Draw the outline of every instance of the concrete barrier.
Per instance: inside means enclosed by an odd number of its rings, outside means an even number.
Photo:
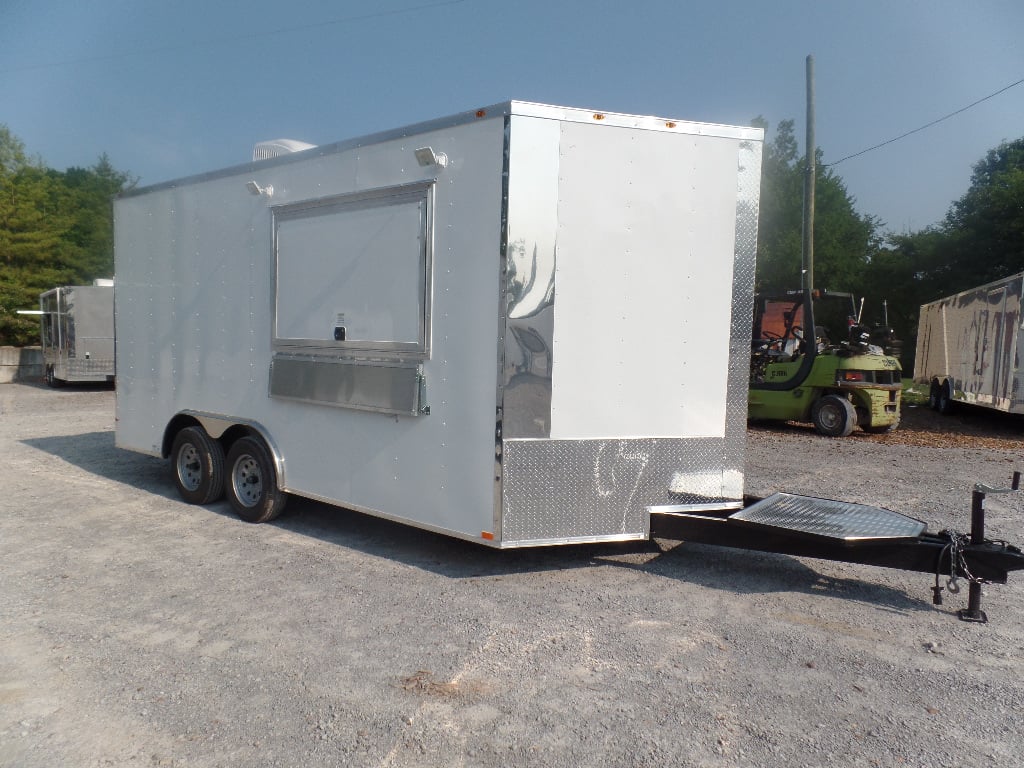
[[[41,347],[20,347],[1,346],[0,351],[0,383],[7,383],[15,381],[22,381],[41,380],[43,373],[43,359]]]

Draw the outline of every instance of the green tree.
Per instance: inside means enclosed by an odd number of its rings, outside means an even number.
[[[778,123],[774,138],[764,146],[758,244],[757,283],[758,290],[771,292],[801,287],[803,208],[803,193],[806,170],[806,156],[799,156],[792,119]],[[865,268],[881,245],[880,222],[877,218],[857,213],[854,201],[841,178],[833,169],[821,163],[822,153],[818,148],[815,206],[814,253],[815,288],[856,291],[862,288]],[[767,128],[765,121],[759,117],[753,124]]]
[[[940,224],[912,233],[890,236],[886,247],[875,255],[868,267],[865,283],[869,292],[889,300],[890,324],[905,341],[903,360],[905,369],[912,369],[920,305],[1024,270],[1024,138],[1005,143],[988,152],[974,167],[970,186],[964,195],[952,203],[946,216]]]
[[[27,157],[22,142],[0,123],[0,344],[24,345],[38,342],[38,320],[29,316],[19,316],[16,310],[36,308],[39,293],[59,285],[90,283],[95,277],[111,277],[113,272],[112,196],[136,182],[127,174],[116,171],[105,154],[91,169],[72,168],[63,173],[46,168],[40,159]]]
[[[946,284],[957,291],[1002,278],[1024,269],[1024,137],[1013,142],[1005,142],[989,152],[974,167],[969,189],[961,198],[953,203],[940,229],[947,239],[943,267],[946,274]]]

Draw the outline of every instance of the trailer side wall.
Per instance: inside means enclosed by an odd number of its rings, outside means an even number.
[[[162,454],[165,427],[179,411],[256,424],[283,459],[280,479],[284,490],[473,539],[493,527],[495,410],[504,124],[500,116],[410,136],[311,151],[301,158],[287,158],[121,198],[116,202],[119,384],[117,445],[157,455]],[[358,262],[330,228],[320,238],[306,234],[288,241],[303,253],[305,276],[275,275],[274,210],[369,192],[426,184],[432,197],[430,353],[364,349],[351,337],[331,347],[339,313],[350,330],[382,327],[390,310],[396,318],[409,318],[409,306],[390,306],[388,294],[360,297],[344,289],[345,270]],[[309,402],[269,395],[270,373],[277,360],[273,338],[319,335],[293,348],[287,357],[314,360],[314,370],[371,372],[378,380],[407,365],[421,366],[430,415],[404,415],[324,405],[313,391]],[[413,151],[427,145],[447,153],[447,167],[419,165]],[[330,396],[341,398],[360,381],[335,379]],[[251,194],[249,180],[273,196]],[[285,311],[275,327],[278,298]],[[359,227],[371,224],[371,217],[357,218]],[[407,285],[417,275],[396,276]],[[297,266],[283,258],[282,271]]]
[[[1024,387],[1019,370],[1020,358],[1021,295],[1024,275],[1014,276],[953,295],[922,306],[920,315],[914,381],[929,386],[936,381],[941,387],[948,382],[954,400],[1014,413],[1024,413]]]

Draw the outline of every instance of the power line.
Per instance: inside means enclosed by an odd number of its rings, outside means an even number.
[[[1024,83],[1024,78],[1014,82],[966,106],[919,127],[888,140],[862,150],[825,165],[833,167],[849,159],[857,157],[895,142],[933,126],[970,109],[1014,87]]]
[[[151,55],[256,39],[324,27],[365,21],[379,18],[402,15],[462,3],[466,0],[440,0],[440,1],[404,8],[370,13],[264,31],[183,43],[136,51],[124,52],[14,67],[0,70],[0,74],[6,74],[104,61],[110,61],[126,58]]]

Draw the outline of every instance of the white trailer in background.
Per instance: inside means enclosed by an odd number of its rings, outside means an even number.
[[[914,381],[929,387],[929,405],[942,412],[948,412],[954,402],[968,403],[1011,413],[1024,413],[1024,373],[1021,369],[1024,338],[1020,331],[1022,321],[1021,302],[1024,274],[1018,274],[923,305],[920,313],[914,374]]]
[[[41,340],[44,368],[44,380],[51,386],[57,387],[67,383],[112,382],[115,374],[114,311],[113,303],[114,295],[113,280],[97,279],[89,286],[62,286],[40,293],[40,310],[29,313],[41,315]]]
[[[517,102],[509,102],[398,130],[315,148],[126,193],[115,201],[118,383],[116,445],[172,460],[179,489],[188,501],[207,503],[225,491],[241,517],[258,522],[276,516],[287,493],[317,499],[497,547],[645,538],[651,509],[736,508],[742,505],[746,394],[762,139],[762,129],[694,123]]]

